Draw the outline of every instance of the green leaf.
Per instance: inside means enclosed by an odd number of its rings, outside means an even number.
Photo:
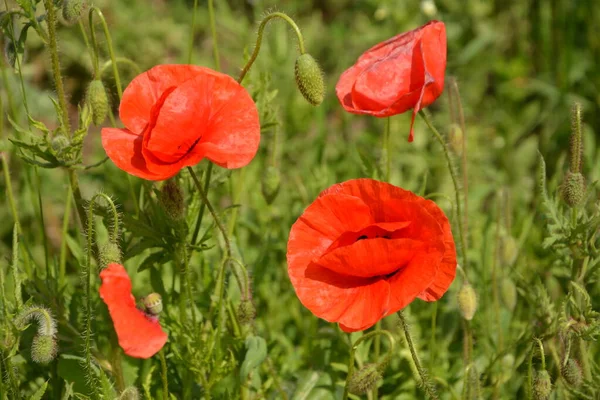
[[[139,272],[143,271],[152,267],[156,264],[162,265],[170,260],[170,254],[165,251],[159,251],[161,252],[154,253],[150,255],[139,264],[137,271]]]
[[[47,389],[48,383],[48,381],[46,381],[30,398],[30,400],[41,400]]]
[[[267,353],[267,347],[266,342],[261,336],[249,336],[245,341],[245,343],[247,350],[244,360],[240,368],[240,378],[241,382],[245,382],[248,376],[255,368],[261,364],[266,357]]]
[[[299,382],[296,390],[291,400],[303,400],[312,399],[313,397],[311,393],[317,384],[319,378],[319,374],[314,371],[310,371],[305,373],[303,377]]]

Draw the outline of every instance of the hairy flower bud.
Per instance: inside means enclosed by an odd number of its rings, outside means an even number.
[[[70,25],[76,23],[80,18],[82,13],[85,6],[85,0],[63,0],[62,15],[66,23]]]
[[[571,207],[575,207],[579,205],[584,199],[586,189],[585,184],[585,179],[581,173],[577,172],[573,172],[569,171],[566,175],[564,181],[562,185],[562,195],[566,203]]]
[[[582,374],[582,368],[576,360],[569,358],[566,363],[561,366],[561,374],[566,382],[570,385],[574,387],[579,387],[582,383],[583,379]]]
[[[160,294],[156,293],[151,293],[143,299],[144,306],[147,313],[151,314],[156,316],[162,312],[163,308],[162,298]]]
[[[546,370],[535,371],[533,382],[533,400],[548,400],[552,391],[552,385],[550,376]]]
[[[109,107],[109,101],[103,82],[99,79],[94,79],[88,86],[86,97],[86,105],[88,105],[92,113],[92,120],[95,125],[99,125],[103,123],[108,113]]]
[[[57,353],[57,345],[55,340],[53,336],[43,335],[36,335],[33,339],[31,350],[31,357],[34,362],[41,364],[47,364],[51,362],[55,357]]]
[[[261,180],[261,190],[264,198],[267,204],[271,204],[275,199],[279,191],[280,187],[281,177],[279,169],[273,166],[268,166],[264,171]]]
[[[185,214],[184,194],[182,189],[175,178],[172,178],[164,183],[160,191],[159,200],[166,214],[174,221],[178,221],[184,218]]]
[[[69,139],[65,136],[61,134],[58,134],[52,138],[51,143],[50,142],[53,151],[58,154],[70,145]]]
[[[306,53],[301,55],[296,59],[295,68],[295,78],[298,88],[306,100],[312,105],[316,106],[322,103],[325,93],[325,87],[322,70],[316,60],[310,54]]]
[[[458,293],[458,303],[459,309],[461,313],[466,320],[472,320],[477,308],[477,297],[475,292],[473,288],[469,283],[465,281],[462,286]]]
[[[121,251],[117,243],[111,241],[101,246],[99,250],[101,266],[105,267],[112,263],[120,264],[122,261]]]
[[[254,319],[256,315],[256,310],[254,305],[252,301],[248,299],[243,299],[240,303],[237,310],[238,320],[241,325],[247,325],[251,323]]]
[[[348,385],[348,391],[353,394],[357,395],[361,395],[366,393],[375,387],[377,383],[382,377],[379,365],[371,363],[365,365],[359,370],[354,372],[350,378]]]

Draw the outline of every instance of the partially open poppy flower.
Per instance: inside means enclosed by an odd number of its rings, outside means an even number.
[[[342,74],[336,86],[337,97],[346,111],[357,114],[366,114],[378,117],[387,117],[413,110],[409,141],[413,140],[413,124],[417,112],[435,101],[443,92],[446,63],[446,36],[445,25],[438,21],[432,21],[425,25],[406,33],[400,34],[371,48],[362,54],[354,65]]]
[[[119,264],[113,263],[99,273],[102,280],[100,288],[100,296],[108,307],[118,338],[119,344],[127,355],[138,358],[148,358],[154,355],[163,347],[167,340],[167,335],[162,329],[156,317],[145,313],[136,307],[135,299],[131,292],[132,285],[129,277],[123,266]]]
[[[159,65],[136,77],[124,91],[120,106],[120,116],[126,129],[102,128],[102,144],[109,158],[120,168],[131,174],[147,180],[164,180],[176,175],[181,168],[195,165],[205,158],[224,168],[238,168],[247,165],[257,153],[260,137],[260,126],[257,108],[247,91],[231,77],[207,68],[190,65]]]
[[[302,304],[317,316],[331,322],[338,322],[344,331],[349,332],[367,329],[384,317],[400,310],[417,298],[427,301],[435,301],[442,297],[454,279],[456,271],[456,250],[448,219],[436,204],[410,192],[386,183],[370,179],[357,179],[334,185],[321,193],[292,226],[287,249],[288,274]]]

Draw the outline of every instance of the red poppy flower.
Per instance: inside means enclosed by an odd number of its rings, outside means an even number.
[[[247,91],[231,77],[207,68],[189,65],[159,65],[136,77],[124,91],[120,106],[120,116],[127,129],[107,128],[102,129],[102,144],[109,158],[120,168],[133,175],[150,180],[164,180],[176,175],[181,168],[195,165],[205,158],[225,168],[238,168],[247,165],[257,152],[260,138],[260,126],[257,108]]]
[[[398,35],[371,48],[361,55],[355,64],[342,74],[336,86],[337,97],[346,111],[357,114],[366,114],[378,117],[387,117],[413,110],[409,141],[413,141],[413,124],[417,112],[435,101],[443,92],[446,63],[446,36],[445,25],[438,21],[432,21],[427,24],[412,31]]]
[[[138,358],[148,358],[154,355],[163,347],[167,340],[167,335],[162,329],[157,318],[145,313],[136,307],[135,299],[131,293],[131,281],[126,271],[122,265],[112,263],[100,273],[102,283],[99,290],[100,296],[108,307],[118,338],[119,344],[127,355]]]
[[[384,317],[400,310],[417,298],[427,301],[435,301],[442,297],[454,279],[457,265],[455,245],[448,220],[441,209],[433,202],[390,184],[370,179],[357,179],[334,185],[321,193],[292,226],[287,249],[288,273],[300,301],[316,316],[331,322],[338,322],[344,331],[349,332],[367,329]]]

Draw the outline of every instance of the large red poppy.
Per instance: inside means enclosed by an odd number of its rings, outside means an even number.
[[[238,168],[247,165],[257,153],[260,137],[260,126],[257,108],[247,91],[231,77],[207,68],[190,65],[159,65],[136,77],[124,91],[120,106],[120,116],[126,129],[102,128],[102,143],[108,156],[120,168],[133,175],[150,180],[163,180],[174,176],[181,168],[198,164],[204,157],[225,168]]]
[[[448,219],[436,204],[410,192],[386,183],[370,179],[357,179],[334,185],[321,193],[292,226],[287,249],[288,273],[300,301],[316,316],[331,322],[338,322],[344,331],[349,332],[367,329],[384,317],[400,310],[417,298],[427,301],[435,301],[442,297],[454,279],[457,265],[455,246]]]
[[[415,116],[418,111],[434,102],[443,92],[446,63],[446,36],[445,25],[438,21],[432,21],[425,25],[406,33],[400,34],[373,47],[362,54],[354,65],[342,74],[336,86],[337,97],[346,111],[357,114],[366,114],[378,117],[387,117],[413,110],[409,141],[413,140],[413,125]]]
[[[108,307],[118,338],[119,344],[127,355],[138,358],[148,358],[154,355],[163,347],[167,340],[167,335],[162,329],[156,317],[147,314],[136,307],[135,299],[131,292],[132,285],[129,277],[123,266],[119,264],[113,263],[100,272],[102,283],[99,290],[100,296]]]

